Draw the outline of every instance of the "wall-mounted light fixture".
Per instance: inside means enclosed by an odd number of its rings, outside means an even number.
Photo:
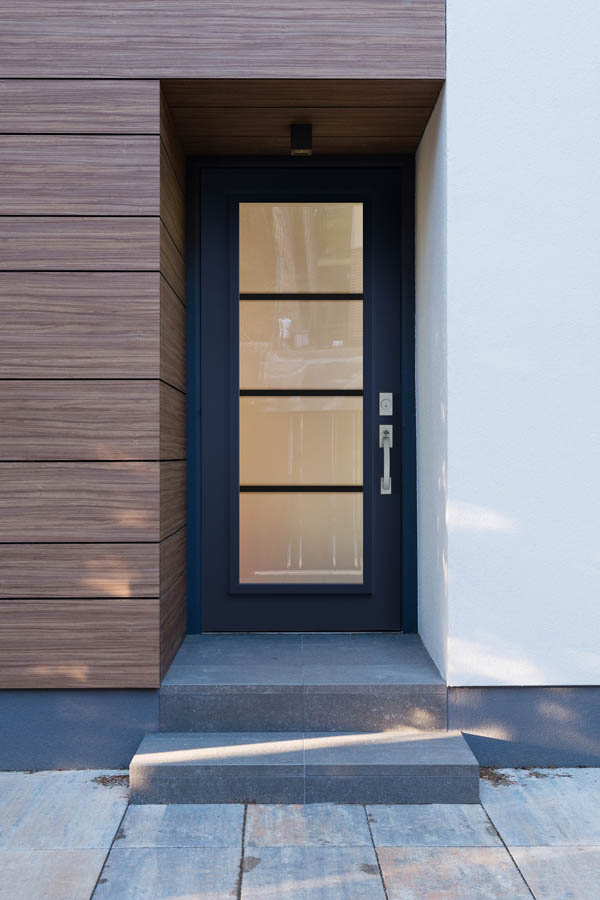
[[[312,155],[312,124],[290,124],[291,156],[308,156]]]

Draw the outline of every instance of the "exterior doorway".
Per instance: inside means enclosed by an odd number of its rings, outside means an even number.
[[[393,167],[312,165],[198,165],[193,180],[196,227],[191,229],[192,276],[198,292],[190,304],[188,329],[189,405],[189,513],[190,631],[416,631],[416,600],[413,235],[412,159]]]

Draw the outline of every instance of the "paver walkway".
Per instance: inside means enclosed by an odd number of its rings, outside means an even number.
[[[558,770],[498,770],[481,780],[481,804],[464,806],[354,806],[344,805],[282,806],[238,805],[128,806],[123,772],[0,773],[0,900],[156,900],[377,900],[596,900],[600,895],[600,769],[562,769]]]

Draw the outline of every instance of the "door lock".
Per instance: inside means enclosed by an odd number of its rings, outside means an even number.
[[[379,392],[379,416],[391,416],[393,413],[393,392]]]

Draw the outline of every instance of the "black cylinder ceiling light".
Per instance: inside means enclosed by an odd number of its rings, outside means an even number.
[[[290,124],[290,130],[291,156],[312,156],[312,124]]]

